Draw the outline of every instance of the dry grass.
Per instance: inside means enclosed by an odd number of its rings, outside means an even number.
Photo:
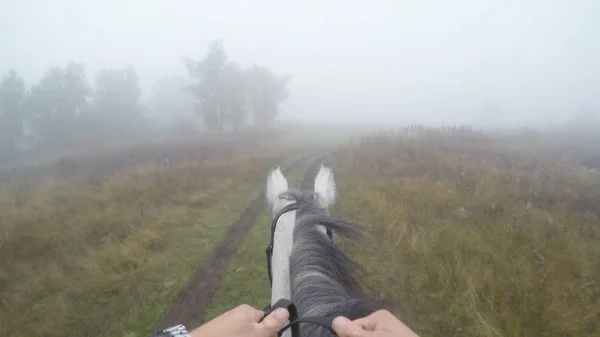
[[[597,163],[598,150],[588,144],[583,156],[576,151],[583,145],[573,143],[561,145],[535,134],[490,137],[464,129],[409,129],[367,137],[343,147],[332,159],[341,198],[333,213],[371,225],[375,238],[355,248],[341,240],[341,247],[367,268],[367,286],[398,301],[398,316],[423,336],[573,336],[600,335],[600,247],[598,243],[600,216],[600,179],[597,172],[581,169],[576,163]],[[194,269],[219,242],[228,226],[259,192],[268,169],[293,150],[329,148],[352,134],[327,130],[308,135],[299,130],[279,139],[263,132],[206,139],[199,144],[188,140],[157,144],[138,144],[129,148],[50,161],[47,165],[0,172],[0,335],[23,336],[142,336],[156,327],[168,305],[189,280]],[[244,301],[259,307],[269,302],[264,255],[269,216],[265,212],[235,258],[205,320]],[[304,171],[295,171],[289,181],[296,181]]]
[[[188,161],[200,162],[204,160],[232,158],[241,155],[250,153],[273,152],[275,144],[281,141],[284,135],[282,131],[277,132],[261,131],[246,131],[237,133],[209,134],[202,134],[195,137],[185,137],[125,144],[98,144],[86,151],[76,150],[38,154],[33,157],[27,156],[11,163],[5,167],[0,167],[0,184],[19,182],[33,183],[39,181],[39,178],[50,176],[57,179],[70,179],[75,175],[82,179],[97,179],[131,166],[150,165],[157,165],[169,167],[181,165]]]
[[[597,172],[587,172],[579,167],[539,151],[543,138],[537,140],[535,149],[523,141],[518,147],[507,145],[506,138],[495,138],[473,132],[467,128],[425,129],[410,128],[362,139],[342,148],[334,159],[334,169],[340,190],[341,203],[335,213],[370,225],[375,234],[372,240],[357,248],[344,247],[367,269],[368,276],[364,281],[372,289],[397,301],[399,317],[423,336],[600,336],[600,179]]]
[[[70,166],[48,165],[45,170],[35,167],[20,175],[6,175],[0,187],[0,335],[23,336],[141,336],[155,328],[174,296],[184,287],[198,263],[217,245],[227,228],[263,187],[265,173],[279,157],[276,151],[265,151],[274,140],[259,136],[183,145],[145,146],[101,155],[69,158]]]

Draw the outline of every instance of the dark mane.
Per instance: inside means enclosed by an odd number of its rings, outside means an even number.
[[[362,237],[364,232],[362,226],[335,217],[329,216],[327,209],[319,205],[319,196],[312,191],[304,191],[290,190],[283,194],[288,198],[296,201],[300,207],[296,213],[296,222],[294,232],[294,241],[290,259],[290,272],[292,300],[296,305],[300,317],[315,316],[341,315],[354,319],[368,315],[380,309],[389,307],[390,303],[372,298],[366,294],[359,284],[354,272],[360,267],[351,260],[340,250],[334,246],[326,235],[317,228],[318,224],[330,229],[337,234],[354,239]],[[328,330],[314,324],[301,324],[301,336],[333,336]]]

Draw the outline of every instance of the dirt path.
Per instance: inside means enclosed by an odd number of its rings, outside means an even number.
[[[328,154],[323,154],[323,155],[316,157],[308,168],[304,176],[300,187],[303,189],[314,189],[314,180],[321,163],[327,164],[326,158],[330,155]]]
[[[264,189],[259,195],[242,214],[236,222],[232,224],[221,242],[215,249],[196,270],[193,278],[172,303],[166,314],[161,326],[167,327],[177,324],[187,324],[191,321],[200,319],[204,314],[219,286],[226,269],[251,229],[257,218],[265,207]],[[302,162],[313,158],[313,162],[308,169],[301,184],[302,188],[313,188],[312,184],[323,155],[317,157],[313,156],[306,156],[296,160],[283,170],[285,174]]]

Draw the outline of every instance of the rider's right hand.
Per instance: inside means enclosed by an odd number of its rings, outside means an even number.
[[[333,320],[332,327],[339,337],[418,337],[418,335],[400,321],[387,310],[379,310],[368,316],[351,321],[345,317],[338,317]]]

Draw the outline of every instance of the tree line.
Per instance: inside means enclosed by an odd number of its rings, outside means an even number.
[[[287,83],[291,80],[289,76],[277,76],[267,67],[256,65],[248,69],[241,69],[236,63],[229,60],[220,41],[213,41],[206,56],[201,60],[197,61],[187,58],[185,62],[189,75],[195,82],[189,89],[198,101],[198,111],[203,117],[205,125],[212,129],[223,130],[226,126],[237,129],[244,125],[249,111],[253,112],[251,116],[254,124],[265,126],[271,123],[277,117],[279,104],[288,97]]]
[[[56,66],[47,70],[38,82],[28,87],[22,77],[13,69],[0,78],[0,159],[14,156],[25,148],[61,149],[85,142],[91,143],[137,132],[153,132],[155,124],[143,114],[150,109],[160,109],[162,113],[167,114],[183,109],[181,101],[187,96],[192,103],[189,108],[192,112],[200,115],[206,129],[220,131],[227,129],[236,130],[248,125],[270,126],[278,114],[280,103],[288,97],[287,85],[291,77],[275,75],[268,67],[255,65],[245,70],[229,59],[220,40],[209,43],[208,53],[200,60],[184,58],[183,63],[190,78],[184,81],[163,80],[155,85],[149,103],[160,107],[146,106],[142,101],[142,88],[134,66],[98,70],[91,84],[86,74],[83,64],[71,61],[64,66]]]

